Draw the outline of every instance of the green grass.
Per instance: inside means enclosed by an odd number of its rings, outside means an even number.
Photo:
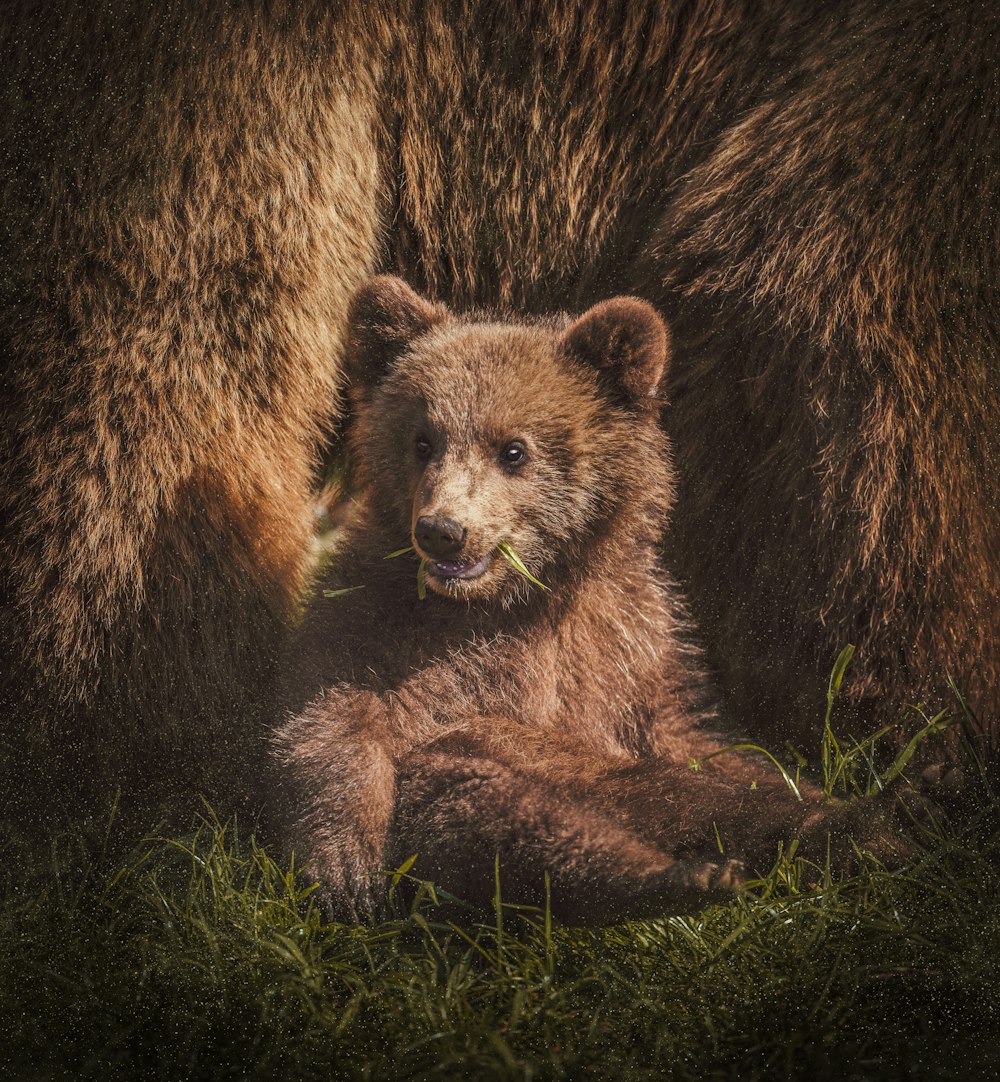
[[[498,543],[498,550],[503,558],[516,570],[530,582],[545,592],[548,588],[529,571],[519,555],[510,543],[504,540]]]
[[[499,908],[500,920],[458,926],[442,921],[428,893],[410,911],[369,929],[323,924],[302,885],[249,840],[206,820],[184,841],[150,841],[122,862],[87,862],[68,838],[55,847],[47,874],[28,885],[9,877],[0,922],[0,1072],[11,1078],[402,1078],[567,1079],[588,1078],[970,1078],[995,1063],[1000,1000],[997,946],[1000,942],[1000,838],[981,816],[940,836],[905,870],[891,873],[867,861],[850,879],[786,858],[735,903],[692,916],[591,931],[552,927],[543,913]]]
[[[506,540],[498,543],[498,550],[501,556],[516,570],[530,582],[544,591],[549,589],[529,571],[516,551]],[[416,577],[418,598],[422,601],[426,599],[426,569],[429,562],[426,557],[420,556]],[[406,554],[415,552],[414,546],[410,545],[394,551],[385,556],[384,559],[393,559]],[[338,597],[363,587],[357,586],[347,589],[334,591],[324,590],[324,597]]]
[[[452,923],[426,886],[406,905],[397,890],[393,918],[369,928],[323,923],[304,882],[247,837],[205,815],[186,837],[152,839],[117,857],[81,829],[67,831],[44,858],[27,855],[10,837],[0,846],[0,1077],[23,1079],[771,1079],[992,1078],[1000,1067],[1000,831],[988,793],[963,817],[914,828],[918,848],[907,866],[891,871],[863,856],[849,877],[785,854],[735,902],[693,915],[590,931],[554,926],[545,912],[504,906],[501,892],[491,918]],[[831,791],[875,789],[899,758],[879,768],[874,745],[837,740],[828,724],[818,767]],[[840,687],[831,680],[828,720]],[[402,872],[418,884],[419,862]]]

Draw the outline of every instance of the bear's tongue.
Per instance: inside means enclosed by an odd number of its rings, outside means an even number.
[[[431,572],[441,578],[453,578],[468,579],[475,578],[484,573],[490,563],[490,555],[488,554],[473,563],[442,561],[429,561],[428,568]]]

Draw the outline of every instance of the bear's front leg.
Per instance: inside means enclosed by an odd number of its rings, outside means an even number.
[[[499,855],[501,891],[504,902],[540,905],[545,902],[545,876],[549,876],[551,912],[565,923],[599,925],[630,919],[688,913],[733,896],[743,883],[743,865],[715,854],[677,858],[649,842],[606,809],[545,778],[533,775],[480,753],[472,740],[460,751],[454,738],[416,750],[400,761],[396,803],[388,845],[388,864],[395,867],[414,854],[419,857],[415,870],[467,902],[486,908],[493,898],[495,861]]]
[[[384,891],[384,878],[378,874],[385,865],[386,838],[396,793],[395,757],[403,742],[392,724],[388,705],[376,693],[331,690],[281,727],[274,739],[282,772],[281,830],[319,886],[319,898],[328,917],[361,920],[377,914]]]

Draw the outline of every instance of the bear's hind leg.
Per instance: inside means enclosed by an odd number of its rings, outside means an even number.
[[[537,777],[476,754],[459,755],[432,748],[412,753],[400,764],[396,806],[388,844],[389,866],[396,866],[417,853],[416,873],[431,879],[461,899],[485,908],[493,899],[495,860],[499,854],[502,900],[522,904],[544,904],[546,872],[551,884],[551,912],[562,921],[575,924],[608,924],[627,919],[686,913],[731,898],[743,883],[743,866],[737,861],[711,855],[675,857],[647,841],[597,805]]]
[[[925,802],[916,794],[896,790],[852,801],[826,800],[818,786],[800,778],[796,794],[771,765],[738,753],[706,763],[698,772],[688,765],[657,757],[630,763],[603,773],[590,784],[591,795],[614,810],[641,836],[655,845],[668,845],[676,853],[687,847],[702,847],[714,840],[725,852],[746,862],[755,871],[763,872],[773,863],[782,844],[798,841],[800,854],[814,860],[830,859],[845,866],[852,861],[856,846],[894,864],[912,852],[912,845],[904,832],[907,824],[920,815]]]

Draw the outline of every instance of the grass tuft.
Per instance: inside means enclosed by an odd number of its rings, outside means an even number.
[[[780,761],[771,753],[761,746],[750,743],[738,743],[718,749],[699,759],[691,759],[689,766],[696,771],[700,770],[703,764],[718,756],[732,752],[741,752],[750,751],[761,754],[768,758],[782,776],[786,784],[798,801],[802,801],[802,797],[797,781]]]
[[[0,944],[0,1066],[6,1078],[182,1078],[683,1079],[720,1078],[974,1078],[992,1062],[1000,1000],[995,944],[1000,933],[1000,843],[982,820],[944,835],[904,872],[891,873],[867,857],[849,879],[786,853],[734,903],[695,915],[586,931],[556,925],[547,909],[506,905],[498,866],[493,915],[486,921],[443,919],[435,890],[394,897],[396,912],[376,926],[325,925],[300,878],[230,826],[205,819],[182,839],[151,839],[119,863],[79,865],[67,851],[54,852],[48,875],[5,891]],[[420,860],[395,874],[411,880]]]
[[[426,570],[428,561],[425,557],[421,557],[417,570],[416,578],[418,599],[422,601],[426,599]]]
[[[429,561],[421,555],[416,574],[417,591],[418,599],[422,601],[426,599],[426,569]],[[406,554],[416,552],[415,547],[411,545],[396,550],[386,555],[383,559],[393,559]]]

